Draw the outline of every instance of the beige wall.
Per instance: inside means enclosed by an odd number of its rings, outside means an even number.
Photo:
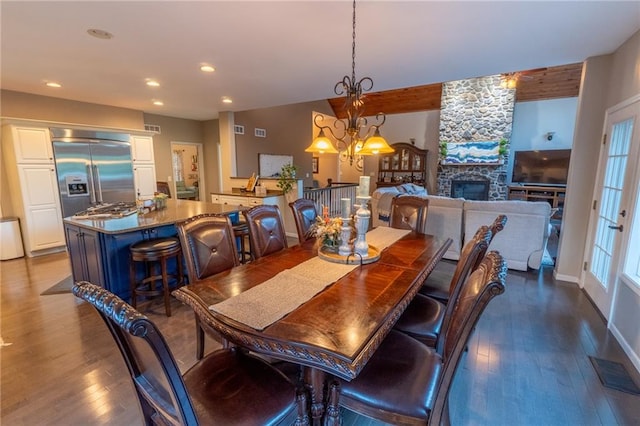
[[[171,142],[203,143],[204,139],[203,122],[194,120],[183,119],[151,114],[144,114],[144,120],[146,124],[159,125],[162,133],[153,135],[154,145],[154,154],[157,180],[162,181],[167,181],[168,176],[172,176]],[[205,159],[204,165],[205,169],[209,166]]]
[[[295,164],[298,168],[298,176],[304,180],[304,186],[312,186],[312,154],[304,152],[305,148],[311,143],[313,135],[312,119],[314,110],[325,114],[333,114],[328,102],[324,100],[248,111],[234,113],[234,121],[236,125],[243,125],[245,129],[245,135],[235,135],[235,141],[237,165],[237,177],[250,177],[252,173],[259,173],[258,153],[284,155],[293,155]],[[267,138],[254,137],[254,128],[266,129]]]
[[[1,111],[2,117],[26,119],[69,124],[88,125],[92,126],[131,130],[144,130],[143,112],[135,110],[63,99],[5,90],[0,91]]]

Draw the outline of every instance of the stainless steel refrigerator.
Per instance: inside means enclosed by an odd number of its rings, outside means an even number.
[[[131,156],[130,134],[70,129],[50,128],[52,139],[63,217],[71,216],[90,207],[107,203],[117,203],[122,202],[135,203],[135,194],[134,177]]]

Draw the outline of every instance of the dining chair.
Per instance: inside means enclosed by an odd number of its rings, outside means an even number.
[[[170,188],[168,182],[161,181],[157,181],[156,184],[157,188],[157,192],[165,194],[170,198],[171,198]]]
[[[450,303],[446,305],[436,299],[418,293],[409,304],[394,326],[395,329],[409,335],[430,347],[437,347],[438,337],[445,334],[450,323],[454,304]],[[449,286],[449,300],[456,300],[464,282],[486,253],[491,236],[491,232],[488,226],[481,226],[473,237],[463,248],[455,271]]]
[[[445,272],[439,271],[436,269],[427,279],[421,288],[420,293],[433,298],[447,305],[449,298],[452,275]],[[497,216],[492,224],[490,225],[491,235],[489,242],[490,245],[496,234],[503,230],[507,222],[507,216],[502,214]],[[482,259],[482,255],[478,257],[477,263]],[[472,270],[478,265],[472,266]]]
[[[253,259],[257,259],[288,247],[286,234],[280,210],[277,205],[259,205],[250,209],[242,211],[249,229],[250,248]]]
[[[429,200],[425,198],[414,196],[401,196],[399,197],[394,197],[391,204],[390,213],[390,219],[389,226],[393,228],[404,229],[409,229],[416,232],[426,234],[426,227],[428,207]]]
[[[182,374],[162,334],[152,321],[106,289],[85,281],[76,283],[72,288],[73,294],[93,305],[106,324],[122,355],[129,371],[144,418],[144,424],[187,425],[278,424],[309,423],[306,411],[306,398],[286,376],[262,360],[236,348],[224,348],[211,353]]]
[[[443,336],[441,352],[437,351],[396,330],[391,330],[358,376],[351,381],[339,380],[339,405],[362,415],[392,424],[449,425],[449,394],[456,371],[471,334],[481,315],[490,301],[505,291],[506,261],[496,252],[489,252],[479,266],[464,282],[458,299],[452,302],[455,306],[452,316],[452,324]]]
[[[201,214],[176,223],[176,226],[184,255],[189,280],[191,284],[215,274],[239,265],[239,261],[236,248],[234,232],[229,217],[225,215],[209,214]],[[227,342],[217,331],[201,322],[197,314],[195,314],[196,334],[196,359],[202,359],[204,354],[204,336],[205,332],[226,346]]]
[[[318,214],[315,203],[312,199],[301,198],[289,203],[289,207],[291,208],[296,226],[298,237],[300,244],[304,243],[306,241],[315,237],[310,231],[315,223]]]

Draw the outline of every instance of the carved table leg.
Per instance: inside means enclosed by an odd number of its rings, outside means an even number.
[[[339,407],[339,384],[335,381],[330,383],[329,387],[327,405],[324,424],[326,426],[338,426],[342,425]]]
[[[304,381],[309,391],[312,421],[313,426],[320,426],[322,423],[322,418],[324,414],[324,397],[323,393],[324,389],[325,373],[322,371],[314,368],[304,367]]]

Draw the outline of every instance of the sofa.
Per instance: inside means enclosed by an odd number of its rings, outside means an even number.
[[[399,186],[378,188],[373,192],[371,202],[372,226],[388,226],[390,209],[393,198],[406,195],[423,197],[429,200],[426,233],[445,238],[450,237],[453,242],[443,258],[451,260],[459,260],[461,249],[468,240],[472,238],[479,226],[491,224],[497,215],[504,213],[507,217],[507,223],[504,229],[494,237],[488,250],[498,250],[505,258],[510,269],[525,271],[530,268],[535,269],[540,268],[551,228],[549,223],[551,208],[547,202],[509,201],[478,201],[429,195],[425,188],[412,184],[404,184]]]
[[[185,181],[176,181],[176,187],[177,197],[175,198],[181,199],[185,199],[196,200],[198,195],[198,191],[196,186],[186,186]]]

